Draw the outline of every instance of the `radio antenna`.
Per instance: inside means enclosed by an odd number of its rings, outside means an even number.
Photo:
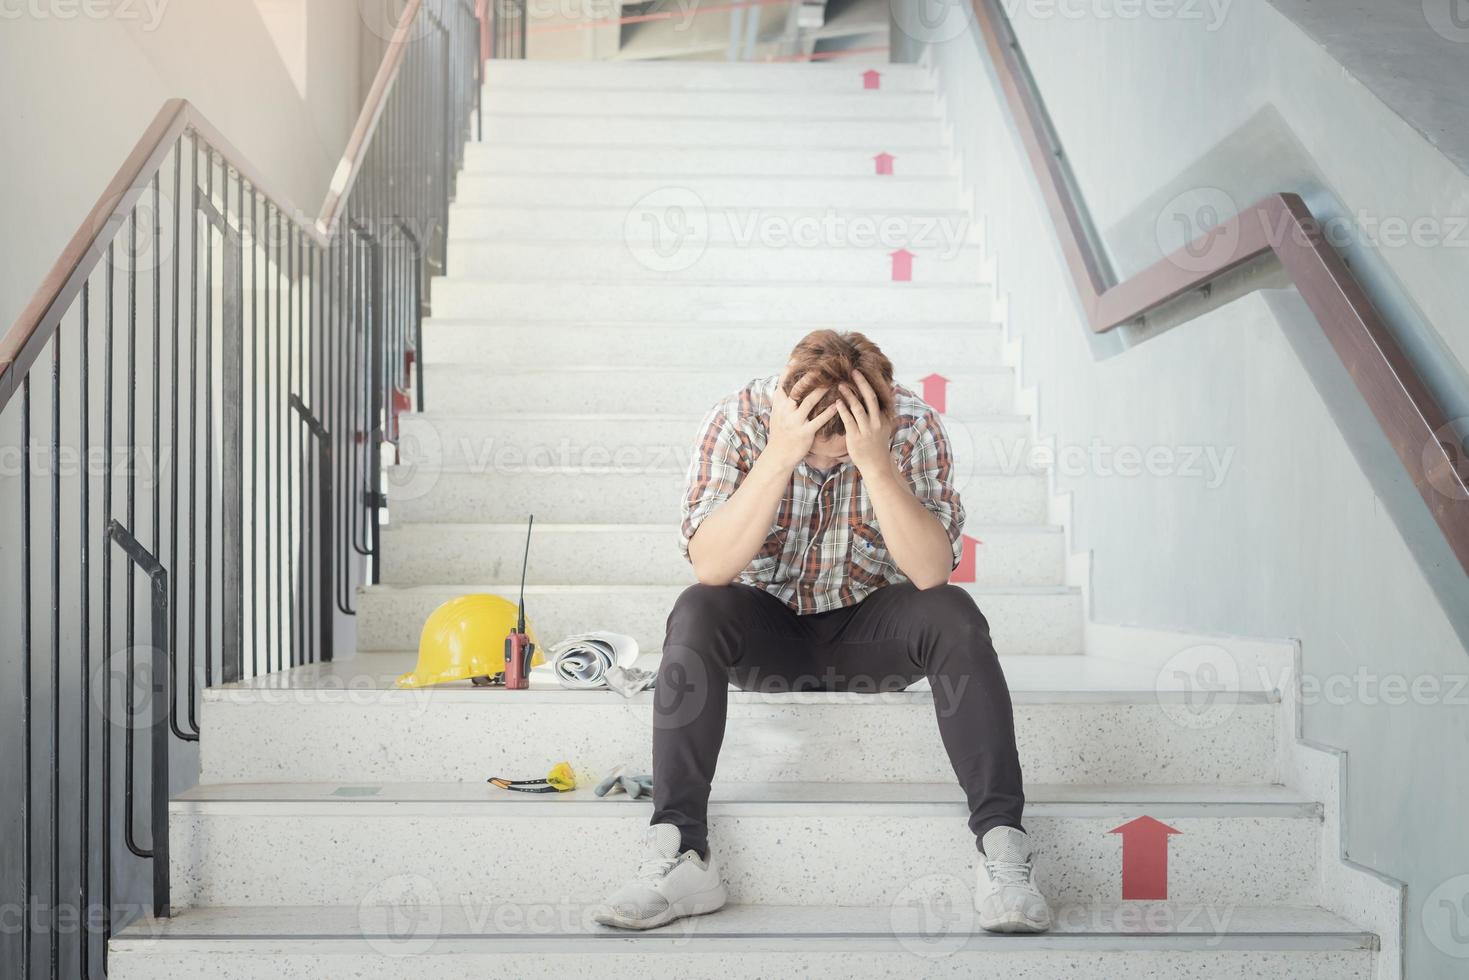
[[[526,629],[524,611],[524,593],[528,563],[528,554],[531,535],[534,519],[533,513],[529,519],[522,568],[522,576],[517,607],[517,632],[524,633]]]

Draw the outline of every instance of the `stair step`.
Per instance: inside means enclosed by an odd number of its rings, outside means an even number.
[[[588,787],[550,797],[521,795],[479,782],[395,785],[284,784],[205,786],[185,792],[170,805],[173,901],[177,907],[220,905],[343,905],[364,902],[386,875],[410,871],[430,881],[442,901],[594,903],[632,872],[653,805],[622,796],[597,798],[590,789],[601,772],[577,773]],[[844,905],[886,907],[899,900],[917,873],[935,872],[970,881],[977,855],[962,791],[950,784],[720,783],[710,803],[710,839],[734,904],[823,905],[839,894]],[[1309,904],[1317,901],[1320,808],[1276,787],[1126,787],[1114,794],[1108,787],[1031,787],[1024,823],[1037,851],[1037,880],[1051,901],[1068,904],[1121,895],[1122,840],[1111,830],[1145,814],[1180,832],[1169,841],[1169,896],[1180,902]],[[516,841],[487,861],[465,861],[464,841]],[[1272,854],[1246,875],[1238,874],[1239,854]],[[647,752],[631,764],[646,769]]]
[[[931,92],[871,91],[849,82],[845,90],[804,92],[796,89],[729,90],[712,97],[707,92],[665,91],[654,94],[639,86],[617,87],[618,79],[610,78],[609,85],[587,90],[570,89],[552,86],[501,88],[486,85],[483,102],[484,112],[499,115],[618,115],[655,113],[676,116],[696,116],[715,108],[732,116],[759,117],[771,119],[848,118],[874,122],[891,119],[938,119],[938,103]]]
[[[682,143],[707,146],[776,145],[825,147],[842,146],[861,148],[875,154],[888,145],[922,146],[934,149],[946,146],[944,127],[937,115],[916,119],[885,118],[876,120],[810,116],[798,119],[768,119],[758,115],[728,116],[705,114],[675,115],[658,113],[651,105],[642,113],[602,114],[568,113],[527,116],[485,111],[479,141],[580,146],[586,143],[633,145],[648,143]]]
[[[491,175],[461,174],[456,187],[456,201],[463,204],[533,206],[612,206],[635,207],[628,222],[643,222],[640,210],[673,206],[683,209],[683,217],[698,207],[723,209],[754,206],[778,208],[956,209],[960,203],[960,186],[957,177],[863,177],[801,176],[750,177],[722,170],[710,175],[683,175],[675,177],[644,177],[617,175]],[[683,227],[665,219],[668,231],[680,231]]]
[[[514,523],[532,513],[548,523],[677,523],[685,480],[682,461],[667,468],[652,465],[618,469],[615,462],[606,467],[488,466],[390,466],[384,471],[392,523]],[[967,512],[994,524],[1042,524],[1048,522],[1048,486],[1045,474],[977,470],[960,489]]]
[[[788,324],[749,324],[731,325],[692,322],[675,324],[572,322],[506,323],[486,319],[483,314],[479,318],[457,319],[434,317],[424,320],[422,359],[430,372],[436,364],[494,364],[647,367],[649,351],[658,351],[658,365],[664,368],[692,367],[705,368],[726,358],[731,350],[740,350],[742,360],[752,364],[781,365],[806,331]],[[947,365],[977,368],[1001,366],[1004,360],[1002,327],[985,323],[947,324],[878,324],[863,328],[863,333],[880,346],[896,366],[942,357]]]
[[[586,91],[610,87],[647,89],[656,93],[675,91],[727,92],[733,90],[774,90],[793,93],[862,91],[872,95],[895,91],[933,91],[930,71],[918,65],[896,64],[880,66],[880,89],[864,90],[862,75],[867,68],[841,64],[781,64],[691,60],[570,62],[545,60],[494,60],[486,63],[486,89],[529,88],[567,88]]]
[[[560,270],[574,269],[579,279],[632,281],[665,278],[695,278],[706,281],[743,281],[769,279],[872,283],[892,282],[893,252],[905,246],[901,240],[864,248],[820,248],[725,244],[690,247],[686,254],[669,251],[671,239],[662,238],[644,242],[569,243],[457,239],[449,242],[448,273],[453,278],[495,278],[542,277]],[[981,250],[977,247],[919,247],[912,250],[912,282],[981,284],[983,268]],[[649,213],[663,223],[666,213],[656,206]]]
[[[772,364],[746,364],[741,360],[711,369],[554,366],[549,369],[519,368],[504,380],[508,383],[488,383],[481,364],[438,364],[425,373],[426,398],[439,410],[451,414],[498,414],[531,408],[545,413],[700,413],[752,380],[773,375]],[[926,360],[900,365],[895,380],[916,392],[923,392],[922,378],[944,368],[951,370],[947,392],[947,410],[959,415],[1003,414],[1015,408],[1014,372],[1010,367],[976,368],[955,365],[940,351],[932,351]]]
[[[565,319],[700,322],[750,322],[793,321],[809,329],[834,322],[851,329],[870,323],[906,321],[966,323],[989,317],[991,294],[989,287],[965,285],[929,285],[918,282],[846,283],[836,284],[786,282],[748,283],[678,281],[643,283],[615,283],[569,279],[501,281],[435,278],[431,286],[435,315],[450,317],[481,316],[490,311],[507,320]]]
[[[1192,906],[1181,903],[1105,903],[1057,907],[1055,928],[1046,935],[1021,937],[986,934],[975,925],[971,904],[949,898],[968,880],[920,879],[891,909],[838,906],[728,906],[717,913],[639,934],[609,929],[592,923],[593,906],[581,904],[435,904],[430,883],[410,872],[383,880],[374,906],[197,909],[166,920],[141,919],[111,939],[111,980],[312,980],[349,976],[366,980],[473,980],[584,975],[619,980],[672,976],[703,980],[767,980],[771,977],[1004,977],[1008,980],[1053,980],[1064,975],[1091,980],[1233,980],[1248,976],[1319,980],[1371,980],[1377,937],[1320,908],[1293,906]]]
[[[648,757],[652,725],[652,693],[626,699],[605,690],[580,692],[561,689],[539,674],[529,692],[473,687],[467,681],[424,690],[392,690],[392,679],[413,666],[414,657],[383,654],[297,668],[205,691],[202,711],[210,736],[201,746],[201,783],[293,781],[349,782],[476,781],[496,772],[520,772],[530,754],[544,753],[547,763],[570,758],[589,772]],[[1002,659],[1015,707],[1018,746],[1030,783],[1272,783],[1276,781],[1277,694],[1252,687],[1236,692],[1209,692],[1208,711],[1196,711],[1199,694],[1182,688],[1171,672],[1089,657],[1010,657]],[[884,694],[731,692],[728,729],[720,762],[720,778],[738,782],[793,781],[944,782],[953,774],[935,727],[933,696],[923,681],[908,691]]]
[[[803,248],[867,248],[897,242],[892,247],[952,249],[978,241],[972,220],[963,210],[927,211],[907,207],[887,210],[757,206],[760,202],[746,202],[736,207],[713,207],[671,188],[648,203],[669,212],[664,217],[654,213],[655,222],[630,216],[629,207],[590,207],[451,205],[450,234],[456,240],[503,239],[513,241],[651,241],[656,230],[676,232],[682,227],[697,228],[698,238],[690,237],[690,244],[791,245]],[[697,215],[697,224],[675,225],[671,210],[680,207]]]
[[[660,469],[683,465],[699,432],[700,415],[560,414],[453,415],[436,412],[400,416],[401,436],[397,446],[399,461],[453,465],[526,466],[603,465],[626,469],[649,467]],[[955,485],[967,487],[974,469],[1002,469],[1008,472],[1039,470],[1029,452],[1032,430],[1028,417],[1010,415],[948,416],[942,420],[955,454]]]
[[[612,629],[635,637],[644,652],[657,652],[663,642],[665,621],[683,585],[646,585],[527,585],[526,605],[541,642],[547,645],[567,636],[593,629]],[[992,588],[965,586],[990,621],[993,644],[1004,655],[1066,655],[1083,653],[1083,603],[1079,589],[1050,587]],[[357,650],[367,652],[416,650],[426,617],[442,603],[462,594],[491,593],[515,599],[518,586],[472,583],[463,585],[373,586],[362,589],[357,598]],[[385,570],[390,570],[397,555],[389,548]]]
[[[842,177],[875,175],[874,157],[879,151],[893,155],[894,176],[949,176],[955,171],[952,155],[942,149],[907,147],[826,149],[811,147],[795,149],[780,146],[707,148],[677,144],[647,146],[581,145],[576,153],[568,153],[564,146],[551,145],[471,143],[466,145],[464,174],[576,173],[657,176],[726,172],[758,176],[800,175]]]
[[[526,570],[526,581],[538,584],[595,585],[609,583],[632,585],[692,585],[695,581],[691,566],[678,550],[678,528],[673,525],[547,524],[535,526],[533,559]],[[521,580],[525,525],[517,524],[419,524],[384,528],[383,583],[404,585],[476,583],[515,584]],[[977,524],[966,527],[966,533],[978,539],[975,584],[982,586],[1061,586],[1065,575],[1065,538],[1060,526],[986,526]]]

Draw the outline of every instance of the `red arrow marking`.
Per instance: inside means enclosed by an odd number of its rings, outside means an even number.
[[[940,374],[934,373],[920,379],[923,386],[923,400],[939,414],[943,414],[947,412],[946,400],[948,379]]]
[[[955,568],[950,577],[951,583],[974,583],[976,579],[977,557],[977,547],[983,543],[978,539],[965,535],[961,535],[963,548],[960,562]]]
[[[880,73],[872,68],[862,73],[863,87],[868,90],[875,90],[880,88]]]
[[[894,156],[886,152],[882,152],[873,157],[876,167],[876,175],[892,175],[894,172],[893,168]]]
[[[911,281],[914,254],[905,249],[900,249],[890,254],[892,259],[891,268],[891,280],[901,282]]]
[[[1122,882],[1122,900],[1166,900],[1168,896],[1168,837],[1182,833],[1149,816],[1142,816],[1108,832],[1123,835]]]

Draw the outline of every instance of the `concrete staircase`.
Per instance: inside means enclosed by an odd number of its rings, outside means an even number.
[[[1033,427],[1023,414],[928,78],[918,67],[889,66],[872,92],[854,67],[675,63],[575,65],[491,62],[483,142],[469,147],[451,219],[449,261],[423,332],[427,412],[404,417],[379,584],[358,594],[358,657],[255,679],[205,693],[200,785],[172,803],[175,919],[137,924],[112,942],[114,980],[338,978],[910,976],[1362,980],[1376,975],[1377,936],[1324,909],[1322,803],[1280,785],[1288,728],[1276,686],[1248,677],[1222,693],[1227,711],[1199,710],[1196,691],[1153,657],[1087,649],[1082,594],[1068,583],[1064,529],[1052,524],[1047,475],[1023,465]],[[489,775],[538,776],[563,758],[591,778],[617,763],[649,764],[652,704],[603,692],[390,689],[411,662],[422,620],[442,600],[471,591],[514,595],[525,515],[537,514],[526,603],[543,641],[597,626],[629,632],[655,653],[667,609],[692,575],[675,553],[673,529],[688,447],[703,409],[745,380],[774,371],[797,338],[815,326],[862,327],[889,352],[905,382],[941,373],[978,560],[971,590],[991,621],[1013,695],[1042,886],[1058,906],[1058,927],[1046,937],[990,937],[972,921],[974,847],[923,688],[888,696],[735,694],[712,810],[712,842],[728,874],[733,908],[649,934],[618,934],[590,924],[595,903],[630,873],[649,805],[577,791],[548,798],[506,793],[483,783]],[[1122,903],[1120,825],[1146,814],[1171,826],[1169,901]],[[912,282],[892,282],[890,251],[913,253]],[[873,173],[878,152],[896,156],[894,176]],[[784,229],[812,233],[803,245],[770,241]]]

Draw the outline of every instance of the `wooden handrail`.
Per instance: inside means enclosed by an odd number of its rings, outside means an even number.
[[[70,239],[10,330],[0,340],[0,410],[7,404],[105,252],[139,198],[185,131],[195,132],[303,233],[322,246],[329,243],[342,214],[342,205],[361,171],[365,156],[394,85],[422,0],[410,0],[403,10],[315,223],[285,197],[271,189],[271,185],[197,108],[183,98],[167,100]]]
[[[1464,570],[1469,573],[1469,474],[1458,470],[1456,440],[1446,413],[1427,388],[1356,278],[1326,241],[1323,226],[1298,195],[1284,192],[1270,195],[1126,280],[1109,284],[1104,260],[1089,233],[1085,207],[1064,170],[1062,156],[999,0],[971,0],[976,20],[1011,116],[1035,176],[1089,328],[1098,334],[1139,318],[1257,258],[1273,253],[1296,287],[1383,430]]]

